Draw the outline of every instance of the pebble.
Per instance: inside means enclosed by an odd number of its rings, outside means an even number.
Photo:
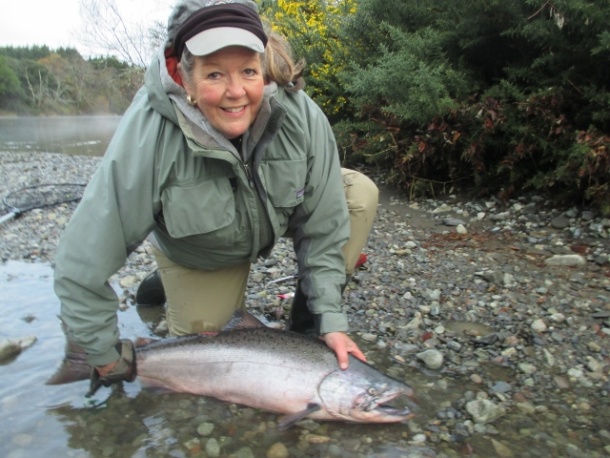
[[[520,363],[519,362],[518,367],[520,371],[527,375],[531,375],[538,371],[537,367],[533,364],[523,362],[525,363]]]
[[[483,379],[480,375],[476,374],[472,374],[470,377],[470,380],[474,383],[479,384],[483,383]]]
[[[326,443],[330,441],[330,437],[322,435],[314,434],[307,434],[305,438],[306,442],[313,444],[321,444]]]
[[[514,455],[511,449],[505,444],[501,442],[494,439],[491,439],[491,441],[495,451],[499,457],[505,458],[509,458],[514,456]]]
[[[547,328],[547,326],[543,319],[537,319],[532,322],[531,327],[533,331],[541,333],[546,332]]]
[[[444,356],[439,350],[430,349],[416,354],[417,358],[424,362],[425,365],[430,369],[436,370],[441,368],[443,364],[444,360]]]
[[[490,423],[505,415],[506,411],[504,408],[495,404],[491,401],[484,399],[479,399],[477,400],[469,401],[466,405],[466,409],[476,424],[485,424]]]
[[[266,453],[266,458],[288,458],[290,455],[288,448],[284,444],[280,442],[276,442],[270,446]]]
[[[198,434],[202,436],[209,436],[213,432],[215,427],[214,423],[208,422],[204,422],[199,425],[197,429]]]
[[[215,438],[211,438],[206,441],[205,450],[206,454],[210,457],[215,458],[215,457],[219,457],[220,455],[221,450],[219,442]]]
[[[552,266],[563,266],[567,267],[574,266],[582,266],[586,264],[585,258],[579,255],[576,254],[572,255],[555,255],[545,260],[545,264]]]
[[[24,350],[30,347],[37,341],[37,337],[33,336],[26,337],[15,339],[8,339],[6,338],[0,339],[0,361],[2,360],[9,359],[20,354]]]

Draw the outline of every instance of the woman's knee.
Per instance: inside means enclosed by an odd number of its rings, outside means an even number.
[[[379,192],[378,188],[374,182],[367,176],[359,172],[348,169],[342,169],[343,183],[348,206],[350,213],[354,211],[365,211],[375,213],[377,208]]]

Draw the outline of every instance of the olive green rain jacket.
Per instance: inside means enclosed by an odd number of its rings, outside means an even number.
[[[241,152],[208,124],[199,111],[185,103],[185,92],[169,75],[164,56],[160,54],[147,71],[144,85],[123,117],[100,165],[86,189],[84,196],[62,235],[55,258],[55,290],[61,302],[61,316],[70,337],[84,348],[92,365],[104,365],[119,358],[114,346],[119,336],[117,321],[118,298],[107,280],[125,264],[129,252],[151,234],[154,243],[174,262],[194,269],[215,269],[268,256],[279,237],[290,230],[298,259],[299,275],[312,312],[319,315],[320,334],[347,330],[347,320],[341,309],[341,286],[345,281],[345,266],[341,249],[349,237],[349,220],[335,141],[327,119],[316,104],[302,91],[288,92],[272,83],[266,86],[263,105],[255,122],[244,136]]]

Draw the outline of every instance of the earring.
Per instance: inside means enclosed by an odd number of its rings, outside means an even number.
[[[197,101],[190,95],[187,95],[186,100],[189,105],[193,107],[195,107],[197,105]]]

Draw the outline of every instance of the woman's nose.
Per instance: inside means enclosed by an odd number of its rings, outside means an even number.
[[[245,92],[243,81],[238,77],[236,78],[231,78],[229,81],[226,92],[229,97],[238,98],[244,96],[246,91]]]

